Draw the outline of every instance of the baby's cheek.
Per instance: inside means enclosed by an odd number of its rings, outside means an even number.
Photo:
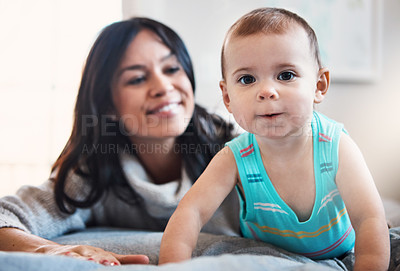
[[[247,131],[249,131],[249,129],[251,125],[251,119],[250,121],[248,117],[246,119],[246,115],[239,112],[237,114],[233,114],[235,120],[240,127]]]

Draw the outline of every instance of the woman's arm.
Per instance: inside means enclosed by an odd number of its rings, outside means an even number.
[[[90,260],[105,265],[136,264],[148,264],[149,260],[147,256],[143,255],[121,255],[106,251],[102,249],[85,245],[61,245],[52,241],[30,234],[15,228],[0,228],[0,251],[19,251],[35,253],[42,253],[50,255],[63,255],[86,260]]]
[[[0,228],[0,251],[13,251],[34,252],[32,253],[38,252],[38,248],[44,246],[49,245],[55,245],[55,243],[37,236],[27,233],[24,231],[14,228]]]
[[[78,245],[74,246],[68,245],[62,245],[46,240],[63,234],[68,231],[84,229],[86,223],[91,215],[91,209],[79,209],[73,214],[64,214],[60,212],[54,200],[54,194],[51,181],[48,181],[39,187],[27,186],[20,188],[15,196],[8,196],[0,199],[0,250],[7,251],[16,251],[48,254],[53,255],[64,255],[93,261],[107,265],[125,263],[148,263],[148,257],[141,255],[126,255],[126,256],[114,254],[95,247]],[[76,185],[78,190],[81,186]]]
[[[344,201],[356,234],[355,249],[355,261],[354,270],[388,270],[390,252],[389,235],[382,202],[368,168],[360,151],[356,145],[347,134],[342,133],[339,149],[339,167],[336,179],[337,186]]]
[[[49,239],[62,235],[67,232],[75,231],[84,229],[89,220],[92,215],[92,210],[88,208],[84,209],[78,209],[72,214],[68,214],[61,212],[56,203],[54,197],[53,182],[48,179],[45,183],[39,186],[24,186],[19,189],[15,195],[0,198],[0,228],[18,228],[25,231],[44,238]],[[76,188],[75,191],[72,191],[73,195],[79,196],[79,191],[84,191],[83,189],[79,190],[83,186],[75,182],[70,186]]]
[[[196,245],[199,233],[204,224],[208,221],[222,202],[235,186],[237,181],[237,171],[234,156],[229,147],[224,147],[212,160],[204,172],[180,202],[176,210],[169,221],[163,236],[160,249],[159,264],[182,261],[191,258],[192,252]]]

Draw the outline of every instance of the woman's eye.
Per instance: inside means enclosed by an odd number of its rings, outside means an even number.
[[[243,84],[246,85],[254,83],[256,80],[253,76],[247,75],[240,77],[238,81]]]
[[[173,74],[179,71],[180,69],[180,67],[178,66],[173,66],[175,67],[170,67],[165,70],[166,73],[169,74]]]
[[[294,79],[295,75],[293,72],[283,72],[278,75],[278,80],[288,81]]]
[[[142,76],[140,77],[133,78],[127,82],[129,83],[127,84],[132,85],[136,85],[140,84],[146,80],[146,77],[144,76]]]

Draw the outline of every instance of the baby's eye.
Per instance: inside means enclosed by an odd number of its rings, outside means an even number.
[[[180,67],[178,66],[172,66],[174,67],[169,67],[165,69],[165,73],[168,74],[173,74],[179,71],[180,69]]]
[[[295,74],[293,72],[287,71],[285,72],[283,72],[278,75],[278,80],[287,81],[291,80],[295,78]]]
[[[245,75],[241,77],[240,77],[238,81],[243,84],[246,85],[254,83],[256,80],[253,76],[249,75]]]
[[[142,77],[136,77],[129,80],[128,83],[130,85],[138,85],[145,81],[146,79],[146,77],[144,76],[140,76]]]

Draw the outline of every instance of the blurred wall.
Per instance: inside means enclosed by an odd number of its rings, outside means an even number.
[[[381,194],[387,197],[399,200],[400,196],[400,86],[398,77],[400,73],[400,36],[399,32],[400,26],[400,0],[382,0],[383,6],[381,63],[382,67],[380,78],[375,83],[367,84],[332,84],[327,98],[321,105],[320,110],[345,124],[350,133],[361,149]]]
[[[371,10],[381,16],[380,25],[362,25],[356,21],[351,27],[359,27],[361,31],[368,27],[381,27],[381,34],[373,36],[381,46],[378,55],[381,59],[373,65],[382,65],[372,81],[367,78],[363,81],[352,82],[336,80],[331,85],[327,98],[317,109],[334,119],[343,123],[362,151],[373,175],[379,191],[385,197],[400,200],[400,108],[398,104],[400,100],[400,87],[398,82],[400,57],[400,0],[371,0],[379,5],[383,10]],[[274,2],[276,6],[286,8],[298,0],[272,1],[208,0],[196,1],[174,0],[123,0],[123,17],[128,18],[132,16],[147,16],[162,21],[178,32],[185,42],[193,59],[197,82],[196,100],[209,109],[230,118],[223,106],[218,85],[220,78],[220,50],[225,33],[231,24],[243,14],[255,8],[263,6],[267,3]],[[363,4],[363,0],[339,0],[347,1],[349,5]],[[341,14],[337,12],[331,16],[336,16],[340,19]],[[320,6],[325,1],[317,0]]]
[[[113,0],[37,0],[33,1],[19,0],[0,1],[0,192],[0,196],[14,193],[18,187],[25,184],[38,185],[48,178],[51,166],[62,150],[71,132],[73,109],[84,61],[91,46],[99,31],[108,24],[122,18],[121,2]]]

